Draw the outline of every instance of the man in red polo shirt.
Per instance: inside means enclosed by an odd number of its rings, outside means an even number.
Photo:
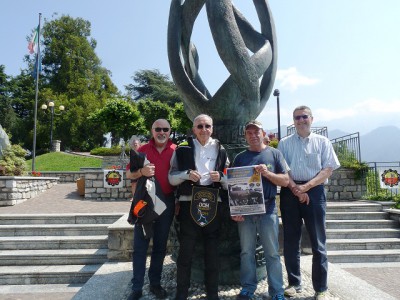
[[[143,176],[150,177],[155,176],[160,185],[165,197],[166,210],[156,219],[153,225],[154,232],[150,266],[148,274],[150,285],[150,292],[155,295],[157,299],[163,299],[167,297],[166,291],[160,284],[163,264],[166,253],[166,248],[170,227],[174,216],[175,202],[173,191],[173,187],[169,184],[168,178],[168,174],[170,167],[170,161],[173,153],[176,147],[169,138],[171,131],[170,123],[164,119],[158,119],[153,124],[151,130],[152,138],[148,143],[140,147],[137,151],[146,154],[147,161],[151,162],[134,172],[130,173],[131,179],[137,179]],[[144,278],[146,267],[146,260],[149,243],[149,239],[145,239],[141,226],[135,226],[134,233],[133,266],[132,291],[128,299],[131,300],[138,300],[142,295],[142,290],[144,283]]]

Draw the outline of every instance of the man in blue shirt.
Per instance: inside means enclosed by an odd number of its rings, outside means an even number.
[[[319,300],[326,299],[328,263],[327,259],[325,218],[326,212],[326,197],[323,184],[327,182],[333,170],[340,166],[332,145],[327,137],[310,132],[313,119],[311,109],[306,106],[300,106],[294,109],[293,116],[296,133],[282,139],[279,143],[278,148],[282,153],[290,169],[290,181],[287,187],[281,189],[280,198],[280,204],[284,233],[284,255],[289,285],[285,290],[285,295],[292,297],[297,293],[302,291],[300,268],[300,244],[303,219],[310,238],[313,256],[312,265],[312,280],[315,293],[315,299]]]
[[[245,124],[245,137],[249,146],[248,149],[238,154],[233,161],[232,167],[255,166],[255,170],[261,173],[264,198],[266,209],[266,213],[251,215],[241,216],[232,216],[232,219],[238,222],[238,226],[241,248],[241,255],[240,278],[242,289],[240,293],[237,297],[237,300],[243,300],[252,299],[257,286],[255,254],[257,235],[259,236],[265,256],[268,280],[268,291],[273,300],[283,300],[284,298],[282,267],[279,254],[279,242],[278,238],[279,226],[279,220],[275,201],[275,197],[277,193],[277,185],[282,186],[287,186],[289,179],[287,172],[287,166],[281,153],[277,150],[264,144],[263,140],[265,136],[261,123],[257,121],[251,121]]]

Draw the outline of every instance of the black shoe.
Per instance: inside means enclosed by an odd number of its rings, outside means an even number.
[[[162,285],[150,285],[150,292],[155,295],[156,298],[159,299],[165,299],[167,297],[167,293],[165,289],[160,286]]]
[[[132,291],[127,300],[139,300],[142,296],[142,291]]]

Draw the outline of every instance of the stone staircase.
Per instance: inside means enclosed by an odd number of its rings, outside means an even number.
[[[358,201],[353,202],[328,202],[326,218],[327,230],[327,245],[329,262],[343,264],[396,262],[400,262],[400,225],[398,221],[391,220],[388,213],[384,212],[381,204]]]
[[[8,293],[14,292],[18,293],[25,290],[37,291],[42,284],[43,289],[76,293],[100,267],[107,260],[108,244],[108,226],[118,220],[123,215],[118,213],[110,214],[95,213],[97,214],[62,214],[58,215],[50,214],[46,215],[26,214],[21,215],[7,214],[0,215],[0,295],[3,288]]]

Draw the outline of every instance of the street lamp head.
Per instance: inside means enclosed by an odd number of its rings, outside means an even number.
[[[275,89],[273,93],[273,96],[279,96],[280,94],[280,93],[279,89]]]
[[[60,105],[59,108],[60,111],[64,111],[65,109],[66,108],[62,105]]]
[[[41,108],[42,110],[46,110],[47,109],[47,105],[46,104],[42,104]]]
[[[51,101],[48,103],[49,107],[54,107],[54,103],[55,102]]]

